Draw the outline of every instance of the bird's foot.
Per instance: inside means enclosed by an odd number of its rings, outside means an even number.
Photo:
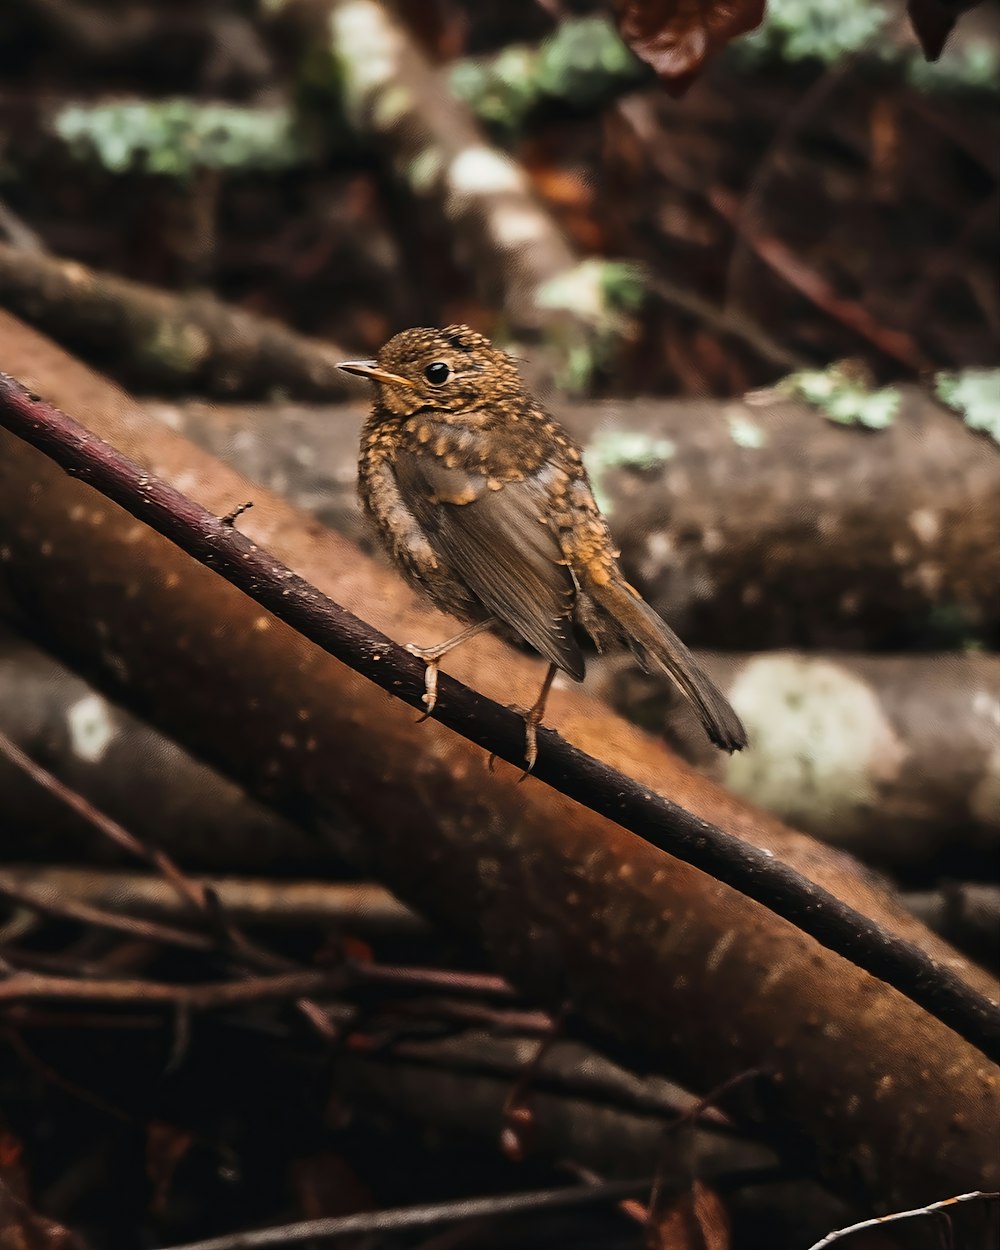
[[[531,773],[537,759],[538,750],[537,745],[537,728],[541,722],[543,709],[538,707],[526,708],[514,705],[507,705],[509,710],[520,716],[524,720],[525,736],[525,765],[518,780],[518,784],[524,781]],[[495,771],[496,753],[491,751],[488,761],[488,768],[491,773]]]
[[[406,644],[404,649],[412,655],[422,660],[426,664],[425,683],[425,694],[421,697],[426,709],[417,723],[421,723],[431,715],[437,703],[439,663],[443,657],[461,643],[489,628],[493,619],[488,618],[474,624],[455,636],[431,647],[422,647],[413,643]]]
[[[426,666],[425,673],[425,692],[421,698],[426,708],[417,723],[421,723],[431,715],[436,705],[438,688],[439,657],[436,653],[438,648],[422,648],[415,644],[409,642],[404,649],[411,654],[424,661]]]
[[[529,709],[518,709],[519,713],[523,716],[525,729],[525,767],[519,780],[520,783],[529,775],[533,768],[537,759],[537,728],[541,724],[544,707],[536,705]]]
[[[525,734],[525,767],[518,781],[523,782],[532,771],[537,759],[537,730],[542,721],[549,692],[557,670],[557,665],[550,663],[545,679],[537,699],[530,708],[512,707],[508,710],[514,711],[524,720]],[[488,763],[490,771],[493,771],[496,754],[491,752]]]

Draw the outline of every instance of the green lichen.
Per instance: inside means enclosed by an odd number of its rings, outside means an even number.
[[[558,354],[555,372],[555,382],[560,389],[572,395],[583,394],[588,390],[595,375],[600,368],[601,358],[591,341],[578,338],[576,342],[556,344]]]
[[[627,468],[640,472],[651,472],[660,468],[676,454],[676,445],[671,439],[642,433],[619,430],[605,430],[599,432],[586,448],[585,458],[597,502],[602,511],[610,512],[612,501],[605,488],[604,479],[608,471],[617,468]]]
[[[273,171],[299,165],[310,156],[309,147],[288,108],[248,108],[176,99],[152,102],[134,101],[95,105],[70,105],[60,110],[54,121],[54,130],[78,160],[95,161],[111,173],[134,171],[186,180],[198,169]]]
[[[556,380],[562,388],[572,393],[585,392],[598,371],[610,360],[617,346],[633,325],[631,315],[642,305],[646,290],[642,268],[634,263],[589,258],[545,283],[534,293],[537,306],[548,311],[566,313],[570,327],[566,343],[553,343],[560,348],[564,362]]]
[[[651,75],[649,69],[638,60],[620,38],[612,22],[603,16],[563,20],[551,36],[537,46],[512,45],[492,57],[460,60],[449,71],[450,86],[455,95],[469,104],[486,125],[510,132],[520,129],[531,112],[548,101],[576,108],[591,107]]]
[[[536,291],[535,298],[538,307],[556,311],[563,309],[599,331],[621,332],[627,320],[626,314],[638,310],[645,297],[645,284],[642,267],[630,262],[610,261],[599,258],[588,258],[571,269],[547,281]]]
[[[945,404],[960,414],[965,422],[971,429],[984,432],[1000,445],[1000,370],[968,370],[957,373],[940,373],[936,375],[934,385],[936,395]]]
[[[885,26],[888,18],[887,10],[875,0],[769,0],[765,21],[758,30],[731,45],[732,58],[750,65],[776,59],[787,62],[815,59],[829,65],[847,55],[862,51]]]
[[[525,46],[511,46],[490,60],[467,59],[456,61],[449,72],[449,85],[455,96],[469,105],[485,125],[506,131],[515,131],[521,127],[525,119],[538,104],[540,95],[535,77],[537,52]]]
[[[875,390],[865,386],[843,364],[835,364],[822,371],[805,371],[792,374],[778,383],[777,389],[803,401],[822,412],[829,420],[845,425],[859,425],[871,429],[883,429],[892,423],[898,411],[902,396],[898,388],[890,387]]]
[[[785,63],[813,60],[828,65],[853,55],[896,67],[921,91],[969,89],[996,91],[1000,76],[1000,56],[995,45],[985,40],[951,40],[938,61],[929,64],[914,45],[895,34],[891,24],[899,19],[895,9],[874,0],[769,0],[766,20],[758,30],[727,48],[727,54],[735,63],[754,68],[775,60]]]
[[[731,415],[727,422],[732,440],[739,447],[751,450],[758,450],[766,444],[766,435],[759,425],[745,416],[739,415]]]
[[[189,378],[203,362],[208,353],[210,345],[204,332],[195,324],[165,320],[151,327],[148,333],[136,344],[135,354],[138,361],[152,363],[170,370],[179,378]]]

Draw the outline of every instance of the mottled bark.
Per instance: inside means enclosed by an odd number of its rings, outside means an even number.
[[[594,666],[594,688],[617,709],[648,728],[663,733],[679,753],[731,789],[800,827],[871,862],[907,872],[926,870],[940,860],[950,873],[994,867],[1000,848],[1000,657],[980,654],[948,654],[889,657],[840,653],[822,656],[780,651],[754,655],[703,654],[700,661],[732,702],[749,730],[750,748],[729,760],[703,748],[703,733],[665,682],[643,673],[627,656],[609,658]]]
[[[844,1188],[863,1186],[884,1202],[942,1196],[962,1186],[995,1182],[992,1131],[1000,1105],[998,1071],[936,1020],[764,910],[532,780],[516,787],[513,769],[486,770],[481,752],[432,722],[416,726],[412,713],[324,655],[224,583],[21,443],[4,436],[0,461],[0,524],[6,547],[0,575],[9,595],[51,645],[149,711],[170,731],[314,826],[346,810],[358,823],[337,826],[344,852],[427,914],[481,942],[499,967],[524,989],[555,1005],[567,1000],[611,1046],[625,1038],[632,1062],[646,1062],[701,1091],[747,1068],[773,1065],[777,1072],[765,1121],[780,1137],[814,1145],[828,1176]],[[3,317],[4,364],[40,393],[86,417],[95,430],[221,515],[251,496],[257,506],[239,522],[251,536],[332,595],[399,639],[442,637],[450,625],[352,547],[151,421],[124,397],[40,338]],[[784,827],[713,786],[651,741],[575,691],[557,690],[548,717],[560,731],[701,816],[767,849],[959,970],[976,987],[995,993],[994,984],[902,912],[847,859]],[[485,636],[456,654],[453,672],[503,699],[534,685],[539,665]]]
[[[901,409],[892,426],[879,432],[837,425],[798,402],[749,405],[741,401],[647,400],[552,405],[581,443],[630,577],[690,644],[731,649],[789,646],[823,649],[884,649],[895,645],[952,646],[969,636],[1000,640],[1000,447],[914,388],[905,388]],[[360,405],[341,408],[164,406],[158,412],[196,441],[362,543],[367,541],[355,504],[356,436],[365,412]]]
[[[100,362],[113,361],[117,372],[131,382],[164,391],[191,390],[221,395],[268,395],[279,389],[293,395],[317,398],[342,397],[350,389],[336,364],[348,354],[335,345],[304,337],[278,322],[264,319],[223,303],[208,294],[177,295],[73,262],[0,244],[0,304]]]
[[[969,636],[1000,641],[1000,447],[914,388],[904,388],[901,409],[890,427],[879,431],[837,425],[802,403],[778,400],[764,404],[701,402],[606,404],[592,407],[572,424],[607,494],[615,501],[613,524],[627,564],[656,607],[688,638],[703,646],[846,648],[885,648],[906,644],[956,644]]]
[[[201,762],[146,723],[113,702],[47,654],[6,630],[0,630],[0,728],[30,755],[146,843],[159,846],[191,867],[253,870],[331,866],[331,849],[248,796],[245,791]],[[122,862],[122,857],[81,818],[0,756],[0,829],[3,833],[4,859],[51,856],[90,862]]]

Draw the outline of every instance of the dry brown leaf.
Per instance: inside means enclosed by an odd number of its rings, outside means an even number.
[[[645,1245],[647,1250],[730,1250],[731,1243],[729,1220],[718,1193],[695,1180],[688,1191],[678,1197],[661,1213],[653,1217],[647,1228]]]
[[[722,49],[730,40],[755,28],[763,20],[766,0],[616,0],[616,12],[621,36],[638,57],[652,66],[671,94],[681,95],[701,70],[708,59]]]

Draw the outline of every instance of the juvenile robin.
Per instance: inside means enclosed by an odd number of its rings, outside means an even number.
[[[360,438],[359,495],[387,550],[407,579],[443,610],[468,623],[466,630],[434,646],[406,646],[427,664],[424,700],[428,715],[436,704],[438,668],[443,655],[488,627],[513,632],[550,662],[537,701],[525,712],[527,769],[533,767],[537,753],[536,733],[555,674],[559,669],[581,682],[586,668],[577,630],[586,630],[598,648],[624,641],[647,668],[661,668],[693,704],[711,741],[730,753],[746,745],[746,732],[734,710],[682,643],[622,575],[609,528],[596,503],[578,446],[527,390],[512,359],[471,328],[459,324],[442,329],[418,328],[402,332],[385,344],[374,361],[345,361],[339,368],[370,380],[376,389],[373,407]]]

